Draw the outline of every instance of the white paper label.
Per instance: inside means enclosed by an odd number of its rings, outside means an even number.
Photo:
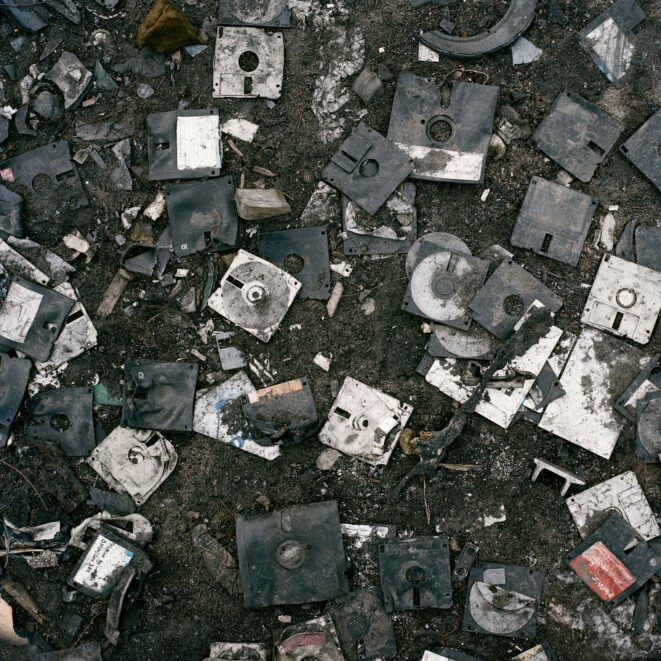
[[[85,587],[94,592],[102,593],[106,588],[109,580],[118,569],[126,567],[134,556],[133,552],[110,540],[105,537],[99,536],[95,540],[88,552],[85,560],[74,577],[74,582]]]
[[[14,342],[23,343],[38,312],[43,296],[24,287],[16,282],[11,282],[5,301],[0,308],[0,336]]]
[[[177,170],[183,170],[205,168],[220,168],[221,163],[220,146],[220,136],[219,119],[217,115],[177,117]]]

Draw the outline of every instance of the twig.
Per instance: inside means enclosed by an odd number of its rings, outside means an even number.
[[[75,642],[74,642],[72,647],[76,647],[78,643],[83,637],[89,629],[95,620],[99,615],[103,614],[104,611],[100,611],[93,616],[88,624],[78,637]]]
[[[423,475],[423,496],[427,520],[427,524],[431,524],[431,514],[429,505],[427,500],[426,491],[426,476]]]
[[[0,463],[1,463],[12,469],[22,476],[25,480],[31,487],[40,499],[45,508],[48,508],[44,500],[33,484],[25,474],[20,470],[14,466],[1,459],[0,458]]]
[[[485,72],[473,69],[455,68],[445,75],[443,79],[443,83],[453,74],[460,71],[462,75],[466,73],[472,74],[476,74],[481,75],[485,77],[484,84],[486,84],[489,80],[489,75]]]

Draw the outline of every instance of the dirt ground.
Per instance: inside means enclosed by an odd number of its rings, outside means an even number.
[[[287,449],[272,463],[198,435],[168,434],[180,458],[175,472],[139,510],[155,526],[155,539],[146,549],[155,566],[138,600],[123,614],[119,645],[104,644],[104,659],[204,659],[214,641],[269,642],[282,613],[299,622],[323,612],[324,605],[246,610],[240,597],[229,596],[209,575],[191,541],[191,529],[201,522],[234,553],[234,514],[264,511],[265,496],[273,509],[335,498],[343,522],[393,524],[401,535],[447,534],[456,549],[469,540],[479,545],[479,559],[533,566],[546,574],[537,638],[529,642],[461,632],[466,589],[455,590],[453,609],[397,613],[394,618],[399,659],[420,659],[425,649],[449,646],[488,659],[504,659],[547,639],[560,659],[661,658],[659,649],[613,647],[613,631],[569,626],[552,616],[554,604],[570,608],[586,601],[580,617],[586,620],[607,611],[582,584],[571,580],[561,558],[581,540],[554,479],[530,480],[534,457],[540,456],[585,473],[589,485],[633,469],[656,512],[661,502],[659,469],[634,458],[634,427],[628,424],[608,462],[519,419],[506,432],[475,414],[448,453],[447,462],[477,465],[468,472],[441,470],[425,486],[415,480],[396,501],[389,494],[417,459],[397,451],[382,472],[343,455],[329,472],[320,472],[314,463],[323,447],[315,438]],[[394,75],[383,96],[367,105],[364,121],[385,135],[398,72],[405,69],[441,80],[459,67],[477,70],[462,79],[500,86],[499,106],[510,103],[534,129],[564,87],[576,92],[625,123],[622,139],[588,185],[574,181],[572,187],[597,197],[601,203],[577,269],[510,246],[509,237],[532,174],[554,180],[560,167],[521,140],[513,143],[502,160],[489,159],[484,186],[417,183],[418,234],[442,230],[463,238],[475,255],[496,242],[513,251],[516,259],[565,301],[555,323],[574,334],[603,251],[593,247],[594,232],[609,205],[617,205],[618,232],[630,220],[657,222],[659,196],[653,185],[616,151],[618,146],[659,107],[661,92],[658,64],[650,51],[620,90],[612,86],[578,45],[577,32],[611,4],[608,0],[559,0],[570,22],[565,27],[546,22],[546,1],[525,36],[545,52],[539,62],[513,68],[509,48],[467,63],[442,57],[439,64],[418,64],[416,34],[448,17],[459,34],[474,34],[495,23],[507,8],[507,0],[470,0],[443,7],[412,8],[407,0],[349,0],[347,27],[361,27],[366,42],[366,65],[387,67]],[[213,44],[194,59],[184,54],[182,64],[154,81],[129,76],[116,94],[102,94],[95,105],[40,125],[37,137],[12,136],[3,146],[7,158],[63,137],[74,150],[85,145],[74,137],[74,124],[128,117],[133,126],[133,191],[118,191],[91,158],[79,168],[91,206],[55,214],[42,199],[29,201],[27,223],[30,237],[70,259],[61,237],[75,228],[96,234],[99,249],[90,265],[76,259],[72,280],[89,312],[94,313],[122,255],[114,236],[125,233],[118,218],[123,208],[148,204],[162,186],[147,179],[146,115],[176,109],[184,99],[190,108],[218,108],[222,118],[242,116],[260,125],[253,144],[238,143],[243,157],[225,148],[224,174],[245,175],[247,187],[262,177],[250,171],[256,164],[278,173],[271,183],[291,197],[292,215],[256,223],[260,232],[294,227],[338,142],[322,143],[311,103],[328,27],[296,23],[284,33],[286,59],[283,97],[270,109],[264,101],[222,101],[211,99]],[[417,431],[442,429],[456,407],[415,372],[428,338],[421,331],[421,319],[400,310],[407,283],[403,255],[380,261],[350,257],[353,269],[335,317],[329,320],[322,301],[295,301],[281,329],[267,345],[239,330],[234,343],[248,355],[269,359],[279,381],[308,376],[322,421],[345,375],[356,378],[414,406],[410,424]],[[98,347],[71,362],[60,379],[62,386],[90,385],[97,379],[119,395],[126,359],[190,360],[193,347],[207,358],[200,366],[200,387],[224,380],[214,344],[203,344],[196,330],[212,317],[218,330],[231,326],[210,310],[186,315],[158,282],[137,276],[110,318],[94,319],[99,335]],[[0,64],[17,62],[19,81],[34,62],[43,73],[54,64],[62,50],[74,52],[91,71],[98,57],[109,71],[133,51],[137,26],[150,4],[145,0],[120,0],[117,17],[104,21],[83,8],[79,27],[59,17],[15,54],[6,39],[0,46]],[[27,438],[18,430],[13,445],[0,453],[0,506],[16,524],[32,525],[66,516],[51,491],[68,487],[66,477],[51,467],[64,463],[86,488],[104,485],[83,460],[61,459],[57,446]],[[55,648],[92,640],[104,641],[105,606],[79,593],[73,603],[63,603],[62,589],[79,555],[65,555],[59,568],[35,572],[20,561],[10,561],[8,570],[24,583],[48,617],[40,631]],[[208,257],[172,258],[168,271],[188,267],[190,284],[203,285]],[[217,15],[216,0],[191,0],[182,7],[195,27]],[[375,563],[359,564],[351,577],[352,585],[379,585]],[[651,0],[638,0],[648,16],[645,37],[653,45],[660,6]],[[96,415],[108,433],[119,422],[119,407],[97,407]],[[340,218],[328,231],[333,255],[343,258]],[[57,33],[63,42],[44,62],[37,61],[46,40]],[[326,374],[311,363],[317,352],[333,353],[332,369]],[[13,107],[21,105],[18,84],[4,78],[5,95]],[[96,509],[85,503],[67,515],[74,526]],[[367,289],[376,302],[375,313],[365,316],[359,296]],[[66,631],[66,617],[80,614],[83,626],[72,638]],[[156,91],[148,100],[136,97],[136,86],[147,81]],[[111,34],[106,44],[94,47],[91,36],[101,27]],[[659,329],[644,350],[649,356],[661,350]],[[257,239],[241,232],[241,247],[255,253]],[[21,627],[37,627],[21,609],[14,612]],[[0,659],[24,658],[14,650],[0,646]],[[504,514],[507,520],[485,528],[484,517]],[[29,475],[40,497],[7,463]],[[345,112],[360,110],[362,102],[353,96]],[[166,215],[154,223],[157,235],[167,224]],[[109,15],[101,6],[86,0],[96,14]],[[485,203],[479,200],[485,188],[491,189]]]

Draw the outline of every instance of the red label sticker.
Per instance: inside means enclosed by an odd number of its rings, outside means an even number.
[[[0,171],[0,177],[4,181],[10,182],[14,182],[14,179],[13,172],[10,168],[6,168],[1,170]]]
[[[597,542],[570,562],[570,566],[579,577],[585,582],[587,586],[605,602],[611,601],[636,582],[636,578],[616,556],[601,542]]]

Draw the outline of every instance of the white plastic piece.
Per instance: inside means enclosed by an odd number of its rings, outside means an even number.
[[[566,499],[567,506],[582,538],[586,538],[614,512],[619,512],[644,540],[649,540],[661,534],[661,529],[634,472],[627,471],[604,482],[600,483]]]
[[[344,277],[348,277],[352,273],[353,267],[348,262],[344,261],[337,264],[331,264],[330,267],[332,271]]]
[[[421,43],[419,43],[418,48],[418,62],[431,62],[435,63],[440,62],[440,54]]]
[[[153,221],[155,221],[162,216],[166,208],[166,199],[163,192],[159,191],[154,199],[145,209],[143,215]]]
[[[523,37],[519,37],[511,46],[512,60],[513,65],[529,64],[538,61],[544,52],[531,42]]]
[[[348,376],[332,406],[327,421],[319,435],[320,442],[372,465],[386,465],[388,462],[400,435],[413,410],[411,406],[358,381]]]
[[[244,119],[235,119],[237,118],[229,120],[221,125],[221,133],[229,135],[237,139],[251,144],[259,128],[259,125]]]
[[[231,378],[215,387],[198,393],[195,404],[193,427],[194,432],[222,442],[268,460],[276,459],[280,454],[280,446],[262,446],[256,443],[249,437],[245,437],[242,431],[230,431],[228,423],[223,422],[224,410],[230,403],[244,395],[255,391],[254,387],[244,372],[239,372]]]
[[[19,283],[12,280],[5,298],[0,307],[0,336],[13,342],[20,343],[24,342],[34,322],[39,310],[43,296],[38,293],[24,287]]]
[[[20,254],[6,242],[0,238],[0,264],[10,272],[20,275],[37,283],[43,285],[47,285],[50,280],[49,276],[35,266],[28,260]]]
[[[319,367],[324,371],[329,372],[332,361],[332,354],[327,357],[322,354],[323,353],[319,353],[313,358],[313,363]]]
[[[220,131],[218,114],[192,116],[178,116],[176,132],[177,138],[177,169],[181,171],[205,168],[220,168],[222,160],[220,144]]]

